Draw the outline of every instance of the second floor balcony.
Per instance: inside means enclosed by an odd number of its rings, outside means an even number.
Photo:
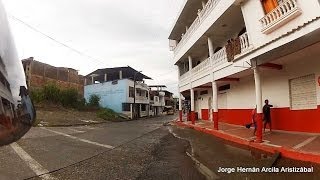
[[[298,0],[282,0],[284,1],[280,1],[280,2],[277,7],[276,7],[265,15],[260,21],[262,25],[262,29],[261,31],[266,34],[270,33],[273,31],[286,23],[296,17],[302,13],[298,3]]]
[[[248,35],[246,32],[241,35],[233,40],[228,42],[227,45],[222,48],[216,52],[210,57],[207,58],[200,63],[195,66],[190,70],[183,73],[181,75],[179,79],[180,80],[180,84],[184,84],[188,83],[191,79],[191,77],[200,77],[212,72],[214,72],[218,70],[222,67],[231,63],[235,60],[239,58],[250,51],[253,48],[249,41]]]

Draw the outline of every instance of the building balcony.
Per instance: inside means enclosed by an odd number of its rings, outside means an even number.
[[[217,71],[222,68],[231,63],[235,60],[240,58],[245,54],[254,48],[253,47],[249,41],[248,34],[245,32],[234,41],[234,42],[227,45],[215,53],[214,52],[213,56],[208,58],[204,60],[199,64],[191,69],[191,71],[189,71],[180,76],[179,82],[180,86],[182,86],[189,83],[190,82],[192,78],[201,78],[201,77],[209,74],[210,73]]]
[[[263,17],[260,21],[262,25],[262,29],[261,31],[265,34],[266,34],[270,33],[283,25],[301,14],[301,10],[299,7],[298,0],[286,0],[280,3],[279,3],[278,7],[277,7]]]
[[[179,43],[174,47],[172,49],[175,55],[178,53],[181,48],[187,41],[192,35],[194,31],[196,31],[200,25],[206,18],[210,13],[216,6],[220,0],[208,0],[203,9],[199,9],[198,11],[198,15],[196,18],[187,30],[185,34],[183,34]]]

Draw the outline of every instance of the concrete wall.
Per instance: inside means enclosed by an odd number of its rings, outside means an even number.
[[[100,105],[103,107],[109,108],[114,110],[115,112],[122,113],[122,103],[123,103],[127,102],[128,90],[128,82],[127,78],[122,80],[118,80],[118,83],[113,85],[111,81],[98,84],[88,85],[84,87],[84,96],[87,102],[88,100],[89,102],[90,95],[96,94],[96,95],[100,96],[101,100],[100,101]]]

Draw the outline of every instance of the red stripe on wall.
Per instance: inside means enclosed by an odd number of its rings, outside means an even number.
[[[207,109],[201,109],[201,119],[204,120],[209,120],[209,110]]]
[[[273,129],[290,131],[307,132],[316,133],[320,133],[320,105],[318,108],[313,110],[290,110],[290,108],[271,108],[272,127]],[[238,125],[243,125],[247,123],[251,122],[251,115],[252,109],[219,109],[219,121]]]
[[[229,124],[243,125],[248,123],[251,122],[251,113],[252,109],[219,109],[218,111],[219,117],[219,121],[222,122],[231,123]]]

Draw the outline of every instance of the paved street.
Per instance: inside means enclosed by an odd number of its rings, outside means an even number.
[[[168,131],[162,124],[175,118],[172,116],[161,117],[125,122],[103,124],[91,126],[33,128],[18,142],[0,149],[1,153],[0,157],[1,161],[0,170],[0,179],[24,179],[28,178],[35,179],[89,179],[119,179],[134,179],[138,178],[145,179],[151,175],[144,174],[153,159],[154,148],[160,143],[160,139],[168,135]],[[195,174],[195,177],[203,177],[194,167],[192,161],[186,156],[185,151],[186,143],[182,142],[181,146],[180,155],[182,160],[187,168],[182,170]],[[167,176],[179,176],[179,168],[182,164],[178,164],[171,172],[168,171]],[[175,150],[180,144],[173,144]],[[171,160],[166,160],[162,162],[167,162]],[[167,168],[163,166],[162,170]],[[159,176],[160,179],[164,176]]]
[[[1,153],[0,179],[198,179],[204,179],[208,178],[215,179],[275,179],[308,177],[306,179],[313,179],[319,175],[320,169],[318,165],[293,161],[286,159],[281,159],[276,163],[276,167],[286,166],[314,166],[314,173],[309,174],[271,173],[234,173],[230,174],[217,172],[219,167],[270,167],[273,162],[271,155],[234,145],[209,135],[187,128],[182,128],[163,123],[175,119],[174,115],[126,122],[109,123],[91,126],[34,128],[18,142],[0,149]]]

